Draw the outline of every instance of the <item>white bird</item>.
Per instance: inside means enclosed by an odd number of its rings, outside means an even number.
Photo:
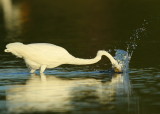
[[[112,66],[115,72],[122,72],[121,66],[118,63],[109,53],[103,50],[99,50],[96,57],[92,59],[85,59],[77,58],[73,56],[65,49],[59,46],[53,45],[55,44],[43,43],[39,43],[25,44],[18,42],[14,42],[16,43],[10,43],[6,45],[6,47],[5,52],[9,52],[20,58],[23,58],[26,64],[30,69],[31,71],[29,72],[33,73],[38,69],[40,69],[40,73],[42,73],[44,72],[46,68],[54,68],[58,66],[63,64],[67,64],[82,65],[93,64],[99,61],[103,55],[108,57],[112,64]]]

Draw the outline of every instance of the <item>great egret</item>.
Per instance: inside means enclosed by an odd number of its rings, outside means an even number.
[[[29,72],[33,73],[38,69],[40,69],[40,73],[42,73],[44,72],[46,68],[54,68],[58,66],[63,64],[67,64],[82,65],[93,64],[99,61],[103,55],[108,57],[110,60],[112,64],[112,66],[115,72],[122,72],[121,66],[118,63],[109,53],[103,50],[99,50],[96,57],[92,59],[85,59],[77,58],[73,56],[65,49],[59,46],[53,45],[55,44],[43,43],[39,43],[25,44],[18,42],[14,42],[16,43],[10,43],[6,45],[5,53],[6,52],[10,52],[20,58],[24,58],[26,65],[32,70]]]

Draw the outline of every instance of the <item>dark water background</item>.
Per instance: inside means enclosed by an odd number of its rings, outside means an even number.
[[[96,113],[119,114],[159,114],[160,100],[160,70],[159,72],[160,64],[159,53],[160,45],[160,0],[65,0],[0,0],[0,73],[0,114],[13,113],[77,113]],[[101,61],[93,65],[81,66],[63,65],[51,70],[46,70],[45,75],[40,76],[38,72],[35,74],[29,74],[27,69],[23,60],[17,58],[10,54],[4,53],[5,45],[11,42],[36,43],[43,42],[52,43],[64,47],[72,54],[77,57],[84,58],[91,58],[95,57],[97,51],[101,49],[109,50],[113,56],[115,52],[114,49],[120,49],[133,51],[130,63],[129,72],[122,74],[116,74],[101,72],[100,71],[111,69],[110,61],[104,57]]]

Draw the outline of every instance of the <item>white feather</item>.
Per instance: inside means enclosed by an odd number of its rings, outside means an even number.
[[[116,60],[107,52],[102,50],[98,51],[97,55],[95,58],[91,59],[84,59],[76,58],[70,54],[69,55],[68,51],[63,48],[62,47],[47,43],[41,43],[25,44],[17,42],[13,43],[11,43],[7,45],[6,46],[5,52],[10,52],[18,57],[23,58],[25,61],[27,65],[31,70],[32,74],[35,70],[40,69],[42,70],[39,72],[43,73],[46,68],[54,68],[60,65],[65,64],[73,64],[82,65],[89,64],[93,64],[99,61],[100,60],[102,55],[104,55],[108,57],[115,68],[117,70],[121,71],[121,69]]]

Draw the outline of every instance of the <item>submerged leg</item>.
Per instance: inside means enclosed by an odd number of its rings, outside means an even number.
[[[36,70],[35,69],[31,69],[30,73],[34,73]]]
[[[46,65],[42,65],[40,69],[40,73],[43,73],[45,70],[47,66]]]

